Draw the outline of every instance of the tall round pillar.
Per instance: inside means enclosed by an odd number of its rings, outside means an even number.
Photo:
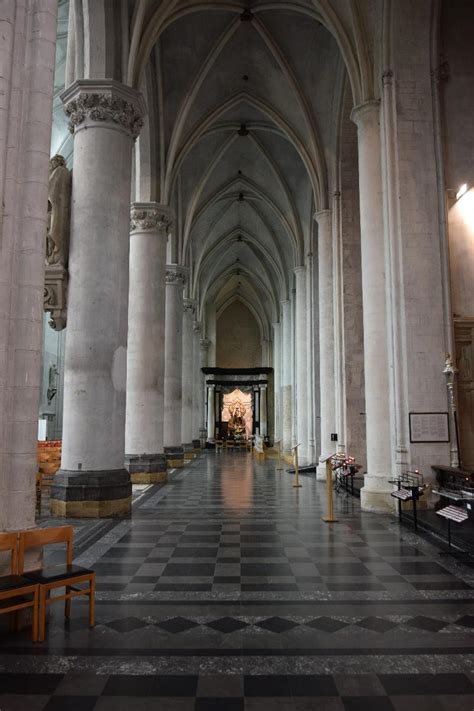
[[[253,391],[254,399],[254,405],[253,409],[254,413],[254,420],[253,427],[255,434],[261,435],[260,426],[260,391],[258,387],[259,386],[255,386]]]
[[[207,386],[207,436],[209,441],[214,441],[215,437],[215,385],[211,384]]]
[[[318,225],[318,273],[319,295],[319,332],[320,354],[320,414],[321,442],[320,462],[317,468],[317,478],[323,480],[326,476],[326,466],[321,460],[330,454],[337,448],[331,440],[331,435],[335,430],[334,350],[333,271],[332,226],[332,210],[324,210],[314,214]]]
[[[69,263],[68,320],[65,355],[64,401],[62,467],[56,476],[51,495],[51,509],[54,516],[110,516],[129,513],[131,501],[131,486],[129,474],[124,467],[125,443],[125,408],[129,263],[129,220],[131,181],[132,146],[141,126],[144,109],[141,94],[113,80],[79,80],[63,92],[62,98],[74,135],[73,185]]]
[[[281,301],[282,314],[281,329],[281,343],[282,353],[281,376],[281,410],[283,451],[288,453],[292,445],[292,402],[291,369],[292,334],[291,323],[291,303],[289,300]]]
[[[127,362],[126,447],[126,464],[134,483],[151,483],[166,480],[166,460],[163,449],[164,372],[165,362],[164,340],[165,334],[165,276],[167,239],[174,217],[172,210],[157,203],[134,203],[131,210],[129,316]]]
[[[391,432],[386,294],[386,280],[381,163],[380,102],[372,101],[355,108],[351,116],[358,129],[360,212],[364,342],[364,357],[367,447],[367,473],[361,493],[361,505],[365,510],[388,511],[393,509],[393,499],[389,496],[393,488],[389,481],[391,477]]]
[[[308,460],[312,465],[316,460],[316,446],[314,406],[315,386],[315,368],[314,357],[315,347],[314,324],[314,263],[312,251],[307,256],[306,287],[306,330],[307,334],[306,341],[307,367],[307,411],[308,433]]]
[[[266,437],[268,433],[267,416],[267,385],[260,384],[259,388],[260,396],[259,394],[260,412],[260,434],[262,437]]]
[[[276,441],[281,441],[282,434],[281,431],[281,322],[276,322],[272,324],[273,326],[273,354],[274,376],[274,437]]]
[[[306,340],[307,338],[306,327],[306,267],[299,267],[294,270],[296,279],[295,339],[296,401],[296,437],[299,444],[299,459],[302,464],[308,464],[308,431],[307,408],[308,386]]]
[[[207,431],[206,406],[206,394],[205,377],[203,372],[203,368],[207,367],[208,361],[208,353],[210,342],[207,338],[201,338],[199,343],[200,347],[199,370],[199,392],[200,394],[198,403],[199,411],[199,427],[200,431],[205,430]]]
[[[193,434],[193,385],[194,381],[193,374],[193,321],[196,304],[194,300],[184,298],[183,303],[182,365],[182,402],[181,425],[181,436],[185,459],[191,458]]]
[[[196,442],[200,440],[200,436],[201,420],[200,416],[201,410],[201,401],[203,397],[201,390],[200,365],[201,354],[200,353],[201,329],[201,323],[198,321],[193,321],[193,365],[192,369],[193,379],[193,401],[192,424],[192,437],[194,449],[197,447]]]
[[[181,427],[182,411],[182,358],[183,324],[183,293],[186,277],[186,270],[180,266],[175,264],[166,266],[165,349],[164,404],[164,449],[167,459],[168,466],[175,467],[183,466],[184,457],[182,443]]]

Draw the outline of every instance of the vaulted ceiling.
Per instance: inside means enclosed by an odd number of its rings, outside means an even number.
[[[192,266],[191,295],[199,298],[202,307],[210,298],[219,309],[232,293],[256,304],[269,322],[278,319],[279,301],[288,297],[292,284],[293,268],[304,263],[305,254],[311,249],[315,210],[327,207],[328,166],[335,150],[337,109],[344,80],[344,67],[336,40],[319,21],[312,4],[272,3],[253,3],[251,12],[233,3],[209,3],[191,12],[179,12],[190,3],[182,2],[155,44],[144,74],[149,108],[149,132],[140,138],[138,161],[143,156],[147,172],[137,171],[150,198],[175,206],[179,219],[170,258]]]
[[[87,1],[73,0],[73,10],[74,52],[65,79],[108,76],[137,87],[146,95],[148,115],[135,149],[133,199],[171,204],[176,210],[177,218],[167,260],[189,266],[191,276],[187,294],[199,300],[201,316],[211,301],[218,309],[237,296],[255,305],[260,318],[268,324],[278,319],[280,301],[289,298],[293,284],[293,269],[305,263],[305,255],[313,251],[314,211],[329,207],[329,196],[334,189],[340,109],[349,86],[354,103],[372,95],[364,34],[371,12],[363,14],[358,3],[345,0],[244,1],[154,0]],[[64,129],[58,110],[56,144]],[[68,6],[68,0],[60,0],[60,8]]]

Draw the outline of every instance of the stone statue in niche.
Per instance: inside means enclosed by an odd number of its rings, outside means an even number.
[[[65,159],[59,155],[55,155],[50,161],[48,193],[48,205],[45,253],[45,264],[44,311],[50,312],[51,316],[49,323],[54,330],[62,330],[66,325],[67,306],[66,302],[67,298],[69,242],[70,228],[70,215],[72,180],[71,172],[67,169]]]
[[[63,156],[57,155],[50,160],[50,167],[48,191],[48,223],[46,241],[46,265],[60,265],[67,268],[69,245],[71,192],[71,174],[66,165]]]
[[[244,417],[246,413],[246,408],[238,399],[232,403],[228,407],[231,417],[228,423],[228,428],[231,435],[236,436],[240,436],[244,435],[246,430]]]

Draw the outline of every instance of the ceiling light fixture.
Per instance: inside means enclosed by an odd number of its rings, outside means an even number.
[[[238,201],[240,202],[244,201],[245,197],[244,199],[244,194],[241,192],[240,192],[238,197]]]
[[[249,132],[247,128],[245,123],[242,123],[239,130],[238,131],[238,135],[244,137],[249,135]]]
[[[458,200],[466,193],[468,189],[468,185],[466,183],[462,185],[461,185],[459,189],[456,194],[456,200]]]
[[[247,21],[252,21],[254,17],[250,9],[245,9],[240,16],[240,18],[242,22]]]

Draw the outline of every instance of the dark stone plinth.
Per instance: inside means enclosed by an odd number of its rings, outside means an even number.
[[[192,442],[193,449],[201,449],[201,441],[198,439],[193,439]]]
[[[82,471],[59,470],[55,476],[51,489],[51,511],[53,515],[68,517],[113,517],[130,513],[132,489],[129,473],[124,469],[120,470],[96,471]]]
[[[125,455],[125,465],[130,474],[137,473],[149,473],[166,472],[167,468],[166,455],[160,452],[159,454]]]
[[[183,466],[184,462],[184,451],[181,445],[171,446],[164,447],[165,456],[169,467],[178,467]]]

